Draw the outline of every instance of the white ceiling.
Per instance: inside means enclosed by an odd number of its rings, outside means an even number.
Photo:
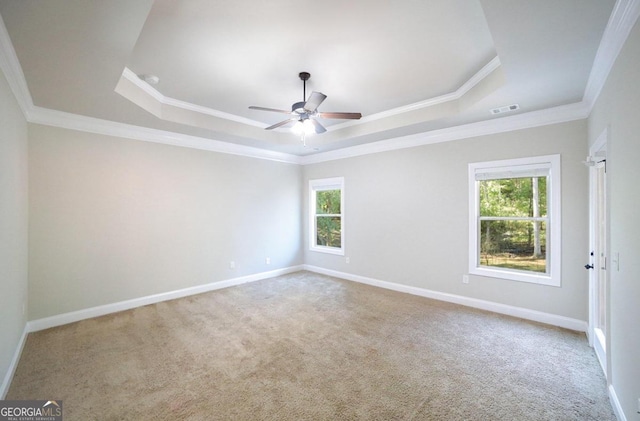
[[[112,121],[298,155],[309,154],[495,118],[488,110],[517,102],[522,113],[581,101],[601,38],[615,2],[611,0],[371,0],[307,2],[284,0],[261,1],[253,0],[0,0],[0,11],[22,69],[35,106]],[[301,70],[312,73],[306,91],[319,90],[328,96],[319,111],[362,112],[362,121],[322,120],[329,132],[308,137],[308,148],[286,128],[268,132],[263,129],[287,116],[247,109],[251,105],[287,109],[302,98]],[[161,80],[152,89],[134,75],[156,74]]]

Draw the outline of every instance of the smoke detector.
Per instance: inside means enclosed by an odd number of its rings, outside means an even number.
[[[490,113],[494,115],[503,113],[510,112],[517,110],[520,108],[518,104],[513,104],[511,105],[505,106],[497,108],[492,109],[491,108]]]

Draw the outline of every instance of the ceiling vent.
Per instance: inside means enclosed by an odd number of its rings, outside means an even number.
[[[497,108],[492,109],[491,108],[490,113],[494,115],[509,112],[511,112],[519,109],[519,105],[517,104],[513,104],[511,105],[505,106]]]

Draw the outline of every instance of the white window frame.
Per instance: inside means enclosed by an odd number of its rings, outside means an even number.
[[[560,154],[534,157],[475,163],[468,164],[469,182],[469,274],[560,287],[561,283],[561,162]],[[521,271],[505,268],[497,268],[480,265],[480,257],[479,212],[480,208],[479,187],[478,177],[499,178],[514,178],[520,175],[548,171],[549,176],[547,186],[547,215],[548,219],[547,232],[547,254],[546,258],[547,272],[538,274],[534,272]]]
[[[310,250],[313,251],[338,255],[344,255],[345,245],[345,202],[344,177],[334,177],[332,178],[309,180],[309,236]],[[317,244],[316,225],[316,191],[335,190],[338,189],[341,193],[340,214],[324,216],[339,216],[341,221],[341,248],[334,247],[322,246]]]

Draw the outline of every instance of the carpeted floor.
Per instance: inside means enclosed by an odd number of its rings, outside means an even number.
[[[494,420],[615,420],[606,392],[606,384],[595,356],[583,334],[508,317],[305,272],[293,274],[92,319],[30,334],[6,399],[63,399],[64,420]]]

